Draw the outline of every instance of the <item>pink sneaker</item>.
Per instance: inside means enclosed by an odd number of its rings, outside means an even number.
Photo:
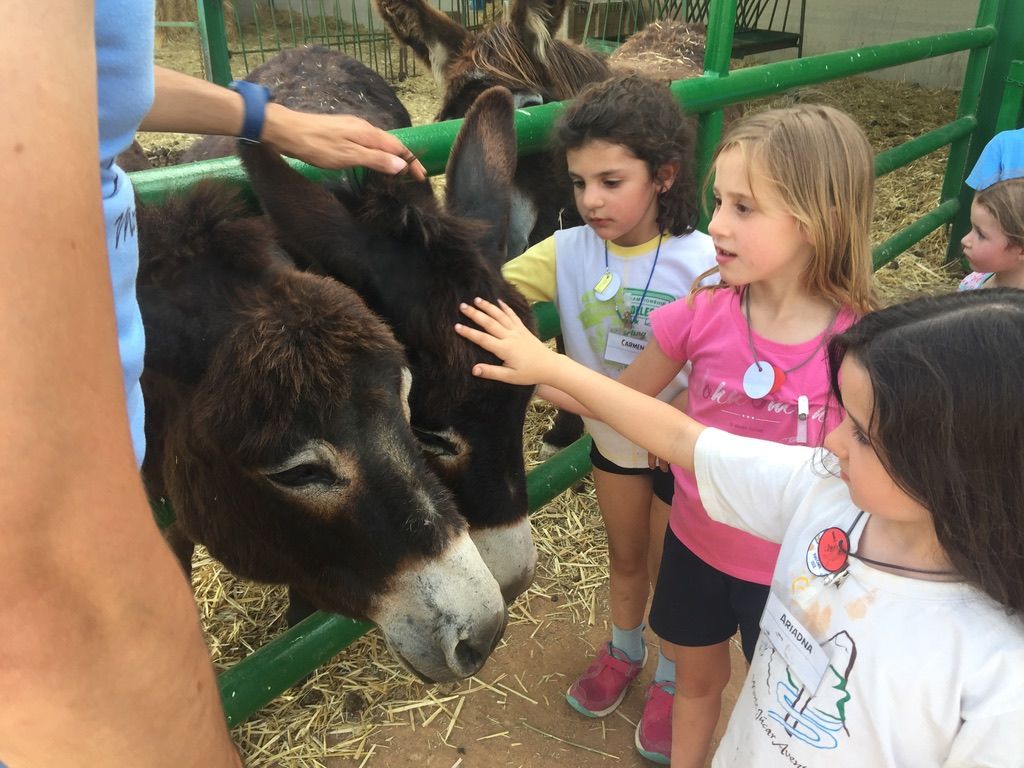
[[[643,661],[633,662],[620,650],[607,643],[601,650],[582,675],[577,679],[566,693],[566,700],[575,710],[588,717],[603,717],[614,711],[624,698],[628,685],[640,672],[647,658],[647,651],[645,647]]]
[[[644,709],[635,733],[635,747],[644,758],[660,764],[670,764],[672,733],[672,708],[674,696],[674,684],[667,681],[652,682],[647,691]]]

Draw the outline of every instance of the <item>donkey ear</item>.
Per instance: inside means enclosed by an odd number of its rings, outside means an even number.
[[[138,286],[137,293],[146,339],[144,365],[146,370],[153,371],[174,380],[191,384],[198,382],[206,368],[210,352],[217,336],[216,330],[208,325],[206,317],[198,315],[171,301],[167,291],[155,286]]]
[[[467,114],[452,149],[446,171],[446,199],[449,210],[459,215],[481,220],[490,225],[480,244],[487,258],[498,266],[505,261],[513,180],[517,162],[517,151],[515,139],[513,96],[506,88],[498,86],[487,90],[477,98]]]
[[[281,245],[304,267],[315,266],[350,284],[358,283],[365,270],[357,256],[365,250],[366,236],[347,209],[325,188],[307,179],[288,165],[271,144],[239,142],[238,152],[250,178],[251,185],[264,211],[275,225]]]
[[[538,63],[546,62],[550,45],[560,25],[568,4],[568,0],[511,0],[507,12],[511,26],[515,29],[526,49]]]
[[[378,13],[400,41],[411,47],[415,55],[430,68],[436,81],[443,84],[443,74],[450,60],[460,49],[469,34],[464,28],[424,0],[374,0]]]

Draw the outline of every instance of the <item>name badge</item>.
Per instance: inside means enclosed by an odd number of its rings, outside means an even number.
[[[817,690],[830,664],[829,657],[808,631],[772,591],[769,595],[760,624],[766,638],[787,663],[790,671],[806,689],[813,692]]]
[[[604,356],[607,361],[628,365],[644,350],[647,344],[647,340],[615,332],[609,332]]]

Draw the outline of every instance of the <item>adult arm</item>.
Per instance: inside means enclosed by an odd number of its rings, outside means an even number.
[[[419,179],[426,178],[423,166],[396,137],[360,118],[349,115],[327,115],[297,112],[279,104],[270,103],[266,105],[265,122],[260,138],[273,144],[286,154],[323,168],[341,168],[361,166],[392,174],[408,170]],[[155,85],[154,102],[140,128],[146,131],[178,132],[236,136],[241,132],[245,105],[240,94],[212,83],[156,65],[154,69]]]
[[[97,105],[92,3],[73,0],[41,0],[7,6],[0,32],[0,76],[8,109],[0,126],[0,252],[4,276],[0,283],[0,420],[5,438],[0,442],[0,556],[4,597],[0,610],[0,758],[18,768],[65,766],[240,766],[229,737],[191,591],[155,527],[143,493],[130,444],[101,211],[98,166]]]
[[[547,384],[575,399],[592,414],[635,443],[679,466],[692,470],[694,446],[704,427],[670,405],[626,386],[554,352],[532,334],[506,304],[497,306],[478,298],[475,306],[461,305],[461,311],[480,328],[457,324],[457,332],[503,360],[502,366],[479,363],[473,366],[473,375],[514,384]]]

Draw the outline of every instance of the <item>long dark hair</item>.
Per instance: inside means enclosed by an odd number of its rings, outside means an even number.
[[[693,232],[698,222],[698,199],[694,170],[695,131],[691,120],[685,116],[666,85],[637,74],[615,76],[586,86],[568,107],[557,123],[554,136],[555,149],[564,159],[565,151],[579,148],[593,139],[623,146],[646,164],[653,179],[665,163],[678,163],[679,171],[670,189],[658,195],[658,227],[674,236]]]
[[[919,299],[868,314],[854,326],[831,340],[828,350],[832,393],[839,398],[838,370],[847,354],[864,367],[870,377],[874,402],[867,435],[883,465],[897,486],[931,512],[940,545],[965,579],[1016,612],[1024,609],[1024,346],[1024,290],[990,289]]]

